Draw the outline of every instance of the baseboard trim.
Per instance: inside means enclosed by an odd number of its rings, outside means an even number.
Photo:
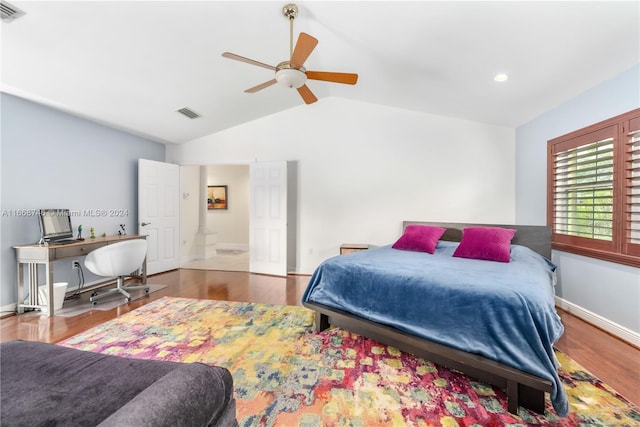
[[[247,251],[249,250],[249,246],[248,244],[240,243],[216,243],[216,250],[230,250]]]
[[[16,313],[17,309],[17,303],[13,303],[3,306],[0,307],[0,315],[2,315],[6,313]]]
[[[555,301],[556,306],[587,322],[640,349],[640,334],[607,319],[582,307],[572,303],[560,297],[556,296]]]

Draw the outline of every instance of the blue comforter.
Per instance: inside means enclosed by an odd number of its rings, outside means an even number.
[[[557,372],[557,361],[552,347],[565,330],[554,307],[553,275],[555,267],[545,258],[524,246],[512,245],[510,263],[504,263],[451,257],[458,243],[440,241],[434,254],[397,250],[387,246],[328,259],[316,269],[303,296],[303,302],[315,302],[356,314],[364,318],[394,327],[420,337],[464,351],[478,354],[551,381],[553,385],[551,400],[557,414],[562,417],[568,415],[568,401]]]

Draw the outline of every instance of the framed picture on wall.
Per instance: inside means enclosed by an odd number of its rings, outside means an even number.
[[[227,185],[216,185],[214,186],[208,186],[207,193],[207,205],[208,209],[228,209],[228,200]]]

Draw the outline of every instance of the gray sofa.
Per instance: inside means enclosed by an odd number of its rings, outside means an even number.
[[[82,351],[51,344],[25,341],[11,341],[0,344],[0,423],[3,427],[20,426],[155,426],[237,426],[232,377],[227,369],[198,363],[188,364],[126,358]]]

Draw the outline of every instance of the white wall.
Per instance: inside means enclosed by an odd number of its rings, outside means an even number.
[[[516,129],[516,223],[546,224],[546,160],[547,141],[556,137],[640,107],[640,66],[636,66],[610,80],[603,83]],[[588,316],[601,317],[614,324],[614,329],[626,328],[640,334],[640,269],[619,265],[554,250],[553,261],[559,266],[557,294],[567,306],[578,314],[583,310]]]
[[[218,249],[236,249],[247,250],[249,245],[249,165],[206,165],[206,185],[227,185],[228,197],[228,210],[206,210],[205,217],[205,227],[208,233],[215,233],[214,240]],[[200,166],[196,165],[181,166],[181,203],[180,207],[181,219],[181,263],[184,264],[197,259],[202,259],[202,246],[198,247],[196,236],[200,227],[199,217],[200,211]],[[206,187],[203,196],[206,202]]]
[[[513,223],[515,219],[515,134],[514,129],[333,98],[325,98],[312,105],[305,105],[180,145],[167,146],[167,161],[184,165],[220,163],[236,164],[274,160],[292,160],[297,162],[298,187],[297,246],[297,273],[311,273],[321,261],[337,254],[340,243],[390,244],[400,236],[402,220],[422,220],[497,223]]]
[[[180,221],[181,257],[181,265],[197,259],[197,250],[195,237],[199,229],[200,195],[200,166],[182,166],[180,169]]]
[[[217,234],[217,247],[231,249],[248,249],[249,241],[249,165],[208,165],[207,170],[207,185],[227,185],[227,210],[207,210],[207,229]]]

